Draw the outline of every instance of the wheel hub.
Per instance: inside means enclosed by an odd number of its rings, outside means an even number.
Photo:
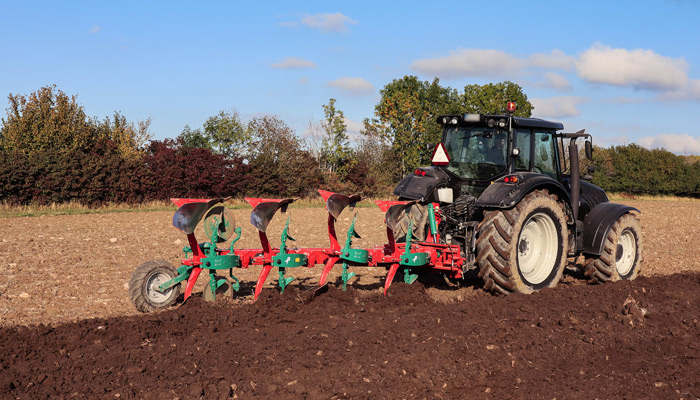
[[[633,233],[629,230],[625,230],[619,237],[616,249],[616,269],[620,275],[624,276],[630,273],[634,266],[636,259],[636,239]]]
[[[521,238],[520,243],[519,241],[518,249],[519,253],[523,255],[524,256],[528,253],[529,249],[529,244],[527,240],[527,238]]]
[[[147,281],[147,295],[150,300],[154,303],[162,303],[167,301],[171,297],[172,288],[169,288],[163,291],[162,292],[158,290],[159,286],[166,282],[170,280],[170,278],[167,274],[160,272],[156,272],[149,277]]]
[[[537,284],[546,280],[555,266],[559,249],[559,240],[556,227],[551,217],[547,214],[541,212],[532,215],[523,225],[517,247],[518,267],[524,279],[531,284]]]

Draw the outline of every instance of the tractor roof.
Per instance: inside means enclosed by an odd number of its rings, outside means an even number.
[[[448,115],[442,115],[437,118],[437,122],[442,125],[454,124],[461,125],[478,125],[487,124],[490,119],[497,121],[503,119],[507,121],[508,116],[502,115],[494,115],[472,114],[466,113],[468,114]],[[526,127],[559,130],[564,129],[563,124],[559,122],[554,122],[536,118],[513,117],[513,120],[518,127]],[[456,124],[454,121],[455,117],[457,119]]]

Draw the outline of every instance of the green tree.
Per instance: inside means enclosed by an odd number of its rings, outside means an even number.
[[[115,112],[112,118],[108,117],[101,121],[96,118],[88,118],[82,105],[78,104],[76,96],[70,97],[53,85],[43,87],[27,96],[9,94],[8,99],[10,105],[7,109],[7,117],[3,119],[0,131],[0,151],[6,152],[15,151],[31,154],[45,152],[65,154],[72,151],[92,149],[106,141],[112,141],[116,146],[118,153],[127,158],[138,157],[143,147],[150,138],[150,119],[134,123],[129,121],[119,112]]]
[[[352,149],[350,148],[344,114],[341,110],[338,110],[335,106],[336,99],[331,98],[328,104],[323,105],[325,119],[322,121],[321,125],[324,137],[322,141],[321,156],[322,164],[331,172],[336,172],[342,179],[346,175],[348,164],[352,156]]]
[[[56,88],[55,84],[41,88],[28,96],[8,94],[9,105],[6,118],[2,119],[2,128],[0,132],[0,151],[19,151],[31,154],[36,152],[51,151],[66,152],[78,149],[88,149],[96,138],[94,129],[87,117],[82,106],[77,103],[76,96],[70,97]]]
[[[201,129],[193,129],[188,125],[186,125],[178,137],[176,138],[181,145],[188,148],[203,148],[213,150],[213,149],[210,137],[206,136]]]
[[[183,128],[183,130],[177,138],[183,146],[191,148],[205,148],[224,155],[229,158],[241,157],[245,158],[249,156],[251,141],[251,133],[247,126],[242,120],[239,113],[235,110],[229,112],[221,111],[216,115],[209,117],[204,123],[202,128],[193,129],[187,125]]]
[[[95,118],[92,123],[96,130],[97,136],[100,140],[108,139],[115,143],[119,153],[128,158],[135,158],[139,156],[147,143],[152,137],[149,130],[151,122],[151,118],[135,123],[127,120],[125,116],[119,112],[115,110],[113,118],[107,117],[102,121],[97,121]]]
[[[444,87],[439,84],[439,79],[435,78],[433,82],[421,81],[416,76],[405,76],[386,85],[380,92],[381,98],[375,109],[376,118],[373,122],[384,126],[376,130],[389,138],[392,149],[401,161],[401,167],[400,171],[402,175],[416,167],[428,163],[430,154],[426,150],[426,144],[439,142],[441,135],[441,130],[435,119],[437,115],[458,112],[459,108],[459,97],[457,91],[449,87]]]
[[[307,149],[304,141],[298,138],[293,130],[283,121],[273,116],[267,116],[251,120],[248,125],[252,143],[249,164],[251,168],[250,185],[250,193],[254,195],[295,196],[306,196],[319,187],[322,180],[321,173],[318,162]]]
[[[356,155],[356,159],[366,165],[367,171],[367,181],[372,184],[372,187],[366,187],[366,194],[373,195],[386,195],[390,194],[396,181],[402,178],[400,171],[400,161],[394,152],[382,125],[375,120],[371,120],[366,118],[363,122],[363,127],[360,132],[361,136],[357,144]]]
[[[463,95],[461,93],[462,108],[462,112],[469,113],[492,114],[497,114],[506,115],[507,101],[515,101],[517,108],[514,115],[521,117],[530,117],[534,108],[520,86],[510,81],[495,83],[490,83],[483,85],[474,84],[465,86]]]
[[[212,144],[215,151],[225,155],[229,158],[240,157],[245,157],[248,155],[251,138],[251,134],[245,123],[241,119],[240,115],[235,109],[231,112],[220,111],[217,115],[208,118],[203,127],[204,135],[210,138]]]

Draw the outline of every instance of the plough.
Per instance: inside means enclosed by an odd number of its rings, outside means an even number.
[[[269,223],[278,211],[284,214],[294,199],[245,198],[253,208],[250,219],[252,225],[257,228],[261,247],[254,249],[237,249],[233,246],[241,238],[241,228],[236,226],[232,212],[221,204],[227,199],[171,199],[179,207],[173,218],[173,226],[187,235],[188,245],[184,247],[185,257],[178,268],[167,268],[164,260],[155,260],[144,263],[134,272],[130,286],[132,300],[139,310],[146,311],[171,305],[179,294],[179,286],[184,282],[184,301],[191,296],[195,284],[204,270],[209,276],[205,297],[215,299],[217,289],[230,280],[218,277],[217,272],[228,269],[232,289],[237,292],[240,288],[240,281],[235,274],[236,270],[260,265],[261,269],[254,291],[254,301],[258,298],[271,271],[276,268],[278,272],[277,284],[282,294],[294,279],[288,275],[290,269],[323,265],[318,285],[326,286],[328,276],[335,265],[341,265],[342,290],[346,290],[348,283],[357,273],[349,270],[356,267],[385,267],[387,271],[384,287],[385,295],[399,270],[403,271],[404,282],[411,284],[417,279],[419,270],[430,270],[443,273],[453,278],[462,278],[464,259],[460,254],[460,246],[439,243],[438,218],[434,204],[430,204],[430,233],[423,242],[416,241],[412,233],[413,219],[409,220],[408,233],[398,242],[394,232],[396,225],[415,201],[375,201],[385,214],[387,244],[368,249],[352,248],[353,238],[361,238],[355,228],[357,212],[353,217],[342,245],[336,232],[335,221],[347,207],[353,208],[361,199],[360,195],[349,196],[320,189],[327,213],[329,248],[294,248],[288,243],[295,240],[289,233],[289,216],[281,233],[279,247],[273,248],[267,233]],[[207,241],[199,242],[194,233],[196,228],[202,220]],[[230,245],[224,249],[216,245],[230,241]]]

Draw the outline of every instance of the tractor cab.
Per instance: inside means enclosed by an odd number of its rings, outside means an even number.
[[[532,172],[547,175],[554,179],[559,179],[561,168],[559,164],[559,146],[556,140],[556,132],[564,128],[561,123],[532,118],[511,117],[499,115],[464,114],[462,115],[439,116],[437,122],[444,125],[442,143],[449,157],[449,163],[443,166],[448,172],[462,179],[478,181],[493,181],[504,175],[519,172]]]
[[[443,126],[443,135],[433,154],[432,166],[419,168],[412,174],[407,176],[397,186],[393,194],[405,199],[445,202],[438,195],[448,192],[439,188],[450,188],[452,199],[466,194],[477,198],[494,182],[515,174],[536,174],[561,182],[563,178],[560,157],[562,144],[560,130],[564,129],[561,123],[532,118],[514,117],[510,115],[489,115],[468,113],[457,115],[445,115],[437,117],[437,122]]]

